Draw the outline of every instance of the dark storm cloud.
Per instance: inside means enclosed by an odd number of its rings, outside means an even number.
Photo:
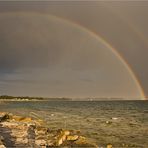
[[[1,17],[0,29],[1,33],[0,39],[1,43],[1,49],[0,68],[5,70],[9,69],[13,69],[19,67],[25,66],[30,67],[34,67],[38,66],[42,67],[47,66],[47,62],[51,65],[53,65],[55,61],[55,58],[59,56],[59,52],[57,51],[58,47],[58,45],[54,42],[50,43],[51,46],[47,47],[43,45],[48,42],[49,42],[47,37],[45,36],[47,35],[45,31],[47,31],[43,28],[46,27],[46,24],[43,26],[37,19],[30,18],[29,17],[27,21],[22,18],[24,17],[17,17],[17,14],[16,16],[12,18],[8,15],[6,17]],[[36,30],[42,25],[42,27],[38,33],[36,33]],[[47,48],[54,48],[54,50],[50,50],[50,55],[48,51],[49,49]],[[26,26],[28,30],[26,31]],[[33,25],[35,23],[36,24],[37,25]],[[36,21],[39,23],[36,23]],[[44,34],[44,36],[41,35]]]

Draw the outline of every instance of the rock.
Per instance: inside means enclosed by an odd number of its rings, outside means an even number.
[[[7,148],[3,145],[0,145],[0,148]]]
[[[14,122],[10,122],[6,121],[1,124],[5,127],[7,127],[11,129],[16,128],[21,124]]]
[[[109,121],[106,121],[106,124],[111,124],[113,122]]]
[[[66,139],[66,135],[64,134],[60,134],[62,135],[59,135],[57,139],[56,146],[59,146],[63,144],[63,143]]]
[[[70,141],[74,141],[78,140],[79,136],[78,135],[75,135],[71,136],[67,136],[67,140]]]
[[[59,129],[58,132],[59,136],[58,134],[57,139],[56,146],[58,146],[62,145],[65,140],[66,142],[67,137],[70,133],[70,131],[66,130]]]
[[[108,143],[107,148],[113,148],[113,147],[110,143],[109,145]]]
[[[28,144],[28,139],[26,138],[20,137],[22,138],[17,138],[16,137],[15,142],[18,143]]]
[[[39,123],[38,125],[38,120],[34,120],[31,118],[11,115],[7,113],[0,113],[0,121],[4,121],[0,123],[0,134],[3,133],[8,133],[1,135],[5,137],[0,137],[0,148],[11,147],[37,147],[41,148],[52,147],[56,147],[58,146],[67,148],[72,146],[77,147],[97,147],[93,142],[89,141],[84,137],[80,136],[81,131],[71,130],[62,130],[64,129],[53,130],[42,125],[46,125],[44,124],[40,125]],[[4,145],[3,141],[5,141]]]
[[[44,124],[43,120],[37,119],[39,120],[36,120],[34,121],[37,126],[40,126]]]
[[[78,130],[77,129],[76,134],[81,134],[81,132],[82,131]]]
[[[33,122],[32,118],[26,117],[24,118],[23,119],[22,117],[21,122]]]
[[[4,145],[4,140],[3,136],[0,135],[0,146]]]
[[[23,130],[16,129],[13,129],[11,132],[11,136],[15,137],[22,138],[26,137],[28,133],[27,134],[27,129],[25,130],[21,129]]]
[[[42,146],[47,145],[46,141],[43,139],[39,139],[41,140],[35,140],[35,144],[39,146]]]
[[[63,144],[63,137],[62,137],[58,139],[56,143],[56,146],[59,146]]]
[[[21,116],[17,116],[15,115],[11,118],[15,121],[21,121],[22,117]]]
[[[28,136],[27,135],[28,141],[28,143],[30,147],[35,147],[35,136],[36,138],[35,132],[35,128],[37,128],[33,125],[30,125],[28,128],[27,132]]]
[[[51,146],[50,147],[52,146],[53,147],[55,142],[52,140],[47,140],[47,147]]]
[[[36,135],[43,135],[47,134],[47,128],[41,126],[37,126],[35,131]]]
[[[4,116],[4,115],[9,113],[4,112],[0,112],[0,117]]]
[[[14,121],[25,122],[33,122],[33,120],[31,118],[27,117],[15,116],[13,116],[12,119],[16,120]]]
[[[98,148],[98,146],[94,143],[90,141],[89,141],[84,137],[81,136],[77,139],[79,140],[76,140],[73,144],[74,147],[85,147]]]
[[[80,135],[81,133],[81,131],[79,130],[69,130],[70,134],[73,135]]]
[[[113,117],[110,119],[114,120],[118,120],[118,118],[117,117]]]
[[[67,135],[66,136],[70,135],[70,131],[66,130],[62,132],[64,133],[63,134]]]
[[[52,118],[54,115],[55,114],[51,114]]]
[[[1,111],[0,116],[0,122],[7,121],[5,120],[11,119],[11,118],[8,113],[2,113]]]

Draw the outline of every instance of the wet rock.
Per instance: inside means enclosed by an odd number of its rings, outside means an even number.
[[[38,124],[38,121],[28,117],[15,116],[11,115],[11,116],[7,113],[1,113],[0,116],[3,122],[1,122],[0,128],[0,132],[4,132],[5,134],[4,140],[7,142],[6,148],[7,147],[39,147],[37,148],[55,147],[59,146],[60,147],[69,147],[73,146],[78,147],[97,147],[94,143],[89,141],[84,137],[80,136],[81,131],[69,130],[65,130],[61,129],[55,130],[50,129],[42,125]],[[2,148],[6,147],[3,145],[3,140],[1,137],[0,140],[0,145]]]
[[[99,147],[94,143],[90,141],[89,141],[84,137],[80,136],[78,140],[76,140],[73,144],[74,147],[89,147],[94,148],[92,147],[97,148]]]
[[[59,146],[63,144],[66,140],[68,135],[70,135],[70,131],[66,130],[59,129],[58,132],[57,141],[56,142],[56,146]]]
[[[7,113],[5,113],[1,112],[0,115],[0,122],[7,121],[5,120],[11,119],[10,115]]]
[[[16,121],[20,121],[22,118],[23,117],[14,115],[12,118],[12,120]]]
[[[62,132],[64,133],[63,134],[67,136],[70,135],[70,131],[66,130]]]
[[[64,141],[63,138],[64,137],[62,137],[58,139],[56,143],[56,146],[58,146],[62,145]]]
[[[13,116],[12,119],[16,121],[23,122],[33,122],[33,120],[31,118],[27,117],[15,116]]]
[[[23,119],[22,117],[21,122],[33,122],[32,118],[26,117],[24,118]]]
[[[66,139],[66,135],[65,134],[62,134],[58,135],[56,143],[56,146],[59,146],[63,144],[63,143]]]
[[[110,121],[106,121],[106,124],[112,124],[112,122]]]
[[[113,147],[110,143],[109,145],[108,143],[107,148],[113,148]]]
[[[70,141],[74,141],[78,140],[79,136],[78,135],[75,135],[71,136],[67,136],[67,140]]]
[[[81,134],[81,132],[82,131],[78,130],[77,129],[76,134]]]
[[[69,130],[71,136],[72,135],[80,135],[81,133],[81,131],[79,130]]]
[[[45,124],[44,123],[43,120],[37,119],[39,120],[34,120],[34,122],[37,126],[41,126]]]

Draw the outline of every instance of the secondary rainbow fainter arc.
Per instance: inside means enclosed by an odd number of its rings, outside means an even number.
[[[18,15],[22,14],[20,15],[25,15],[29,14],[29,16],[32,15],[36,15],[43,16],[49,18],[55,19],[57,21],[64,21],[62,22],[67,23],[76,27],[77,27],[83,31],[88,33],[93,37],[98,40],[112,51],[115,55],[122,63],[124,66],[128,71],[132,78],[135,83],[135,84],[139,91],[141,96],[140,96],[142,100],[146,100],[145,94],[143,89],[139,81],[135,75],[133,71],[129,65],[114,47],[113,47],[105,40],[99,35],[96,33],[90,30],[84,26],[81,25],[76,22],[63,18],[53,15],[49,14],[47,14],[39,12],[10,12],[12,13],[8,12],[4,12],[0,14],[1,15],[8,15],[13,14]]]

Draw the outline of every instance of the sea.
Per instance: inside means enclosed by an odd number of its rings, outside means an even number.
[[[42,119],[50,129],[59,129],[80,130],[81,134],[97,143],[99,147],[104,147],[108,144],[113,144],[111,145],[115,148],[129,147],[134,148],[148,148],[148,101],[144,100],[139,100],[135,101],[9,101],[0,103],[0,111],[10,112],[17,115],[27,116],[31,117],[35,119]]]

